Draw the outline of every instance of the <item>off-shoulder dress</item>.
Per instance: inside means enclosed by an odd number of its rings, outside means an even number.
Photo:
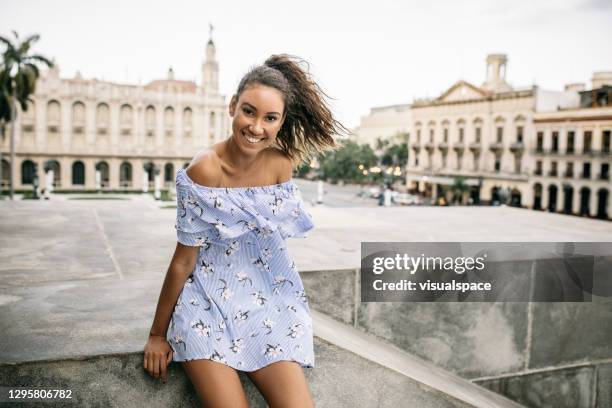
[[[286,239],[292,237],[307,237],[306,232],[314,227],[311,215],[306,211],[299,189],[293,180],[273,185],[250,187],[209,187],[198,184],[191,180],[184,169],[179,169],[176,178],[177,202],[176,229],[178,242],[184,245],[200,247],[195,268],[185,283],[175,306],[166,337],[173,350],[173,361],[189,361],[197,359],[208,359],[222,363],[242,371],[253,371],[280,360],[297,361],[303,368],[314,368],[312,321],[307,297],[295,263],[286,246]]]

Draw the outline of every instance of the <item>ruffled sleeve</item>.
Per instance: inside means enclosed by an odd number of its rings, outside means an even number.
[[[182,168],[177,175],[176,185],[177,199],[176,229],[178,242],[190,246],[203,246],[215,240],[233,239],[248,233],[264,238],[277,231],[284,238],[306,236],[306,232],[314,227],[311,216],[306,210],[296,185],[291,181],[272,186],[266,186],[247,188],[210,188],[193,183]]]

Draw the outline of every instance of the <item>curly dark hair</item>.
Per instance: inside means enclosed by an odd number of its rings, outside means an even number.
[[[281,92],[284,97],[286,117],[276,139],[277,146],[291,159],[294,164],[312,160],[313,155],[341,147],[334,139],[334,135],[350,134],[350,131],[334,118],[332,113],[323,96],[331,99],[310,76],[309,71],[310,65],[304,59],[286,54],[271,55],[262,65],[252,67],[243,77],[239,83],[235,96],[237,100],[242,93],[249,85],[260,84],[274,88]],[[308,68],[304,71],[299,63],[305,63]]]

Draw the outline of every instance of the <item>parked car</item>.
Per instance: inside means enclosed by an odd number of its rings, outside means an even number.
[[[411,194],[405,193],[397,193],[392,196],[392,200],[395,204],[402,205],[412,205],[421,204],[422,202],[421,198],[417,196]]]

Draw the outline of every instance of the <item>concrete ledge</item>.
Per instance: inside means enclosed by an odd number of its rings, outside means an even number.
[[[172,406],[199,407],[199,402],[196,393],[179,363],[169,364],[168,384],[163,384],[149,376],[144,370],[142,363],[142,353],[136,352],[75,359],[0,365],[0,383],[7,386],[34,387],[52,387],[56,389],[72,390],[73,403],[61,403],[62,406],[103,406],[128,408],[146,406],[151,408]],[[425,408],[467,408],[471,406],[388,368],[370,361],[319,338],[315,337],[316,369],[304,369],[317,407],[350,407],[395,408],[401,406]],[[240,379],[252,408],[267,407],[264,399],[245,373],[240,373]],[[22,407],[39,407],[40,403],[22,403]]]

